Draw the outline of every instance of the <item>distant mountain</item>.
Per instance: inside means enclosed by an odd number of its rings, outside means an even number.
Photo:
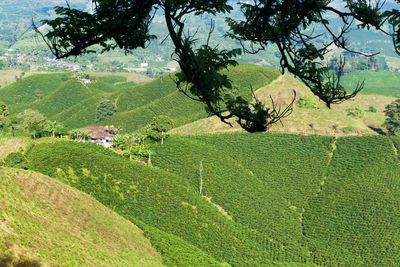
[[[37,35],[29,31],[32,19],[37,22],[54,15],[53,7],[57,5],[65,5],[64,0],[48,0],[38,1],[20,0],[2,0],[0,4],[0,54],[6,52],[10,47],[16,53],[44,56],[52,56],[49,50]],[[121,51],[117,50],[101,56],[93,55],[68,60],[77,60],[80,65],[94,65],[98,68],[105,68],[100,71],[109,71],[116,66],[120,69],[134,69],[139,67],[141,63],[146,62],[150,68],[158,68],[165,67],[172,60],[173,46],[169,38],[162,12],[155,15],[150,31],[157,37],[146,49],[137,49],[127,56]],[[228,1],[234,8],[231,14],[218,16],[205,15],[201,17],[187,16],[186,23],[188,32],[192,33],[197,32],[196,36],[200,43],[207,40],[211,19],[215,20],[216,27],[210,45],[228,49],[241,48],[241,44],[224,36],[229,29],[225,22],[225,16],[240,19],[242,14],[236,0]],[[380,32],[357,29],[355,24],[348,37],[351,49],[368,53],[381,52],[379,61],[382,66],[388,65],[392,70],[400,69],[400,58],[394,53],[391,39]],[[279,66],[279,52],[275,46],[270,46],[265,50],[256,55],[244,54],[236,59],[241,62],[246,62],[275,67]],[[90,0],[70,0],[71,6],[87,11],[90,7]],[[331,29],[335,32],[339,32],[343,21],[333,17],[330,21]],[[398,8],[399,4],[389,0],[385,5],[386,9]],[[335,50],[326,60],[340,55],[343,51]],[[321,43],[326,41],[329,35],[323,35],[316,41]],[[331,4],[340,7],[342,1],[335,1]],[[349,64],[354,61],[354,57],[347,56]],[[324,28],[316,26],[316,31],[323,32]],[[30,68],[32,66],[24,66],[16,64],[16,67]]]
[[[53,13],[54,6],[66,4],[65,0],[42,0],[38,1],[26,0],[2,0],[0,3],[0,40],[9,42],[9,44],[12,44],[18,40],[22,34],[28,30],[33,18],[36,21],[47,18]],[[84,8],[90,0],[72,0],[70,3],[72,7]]]

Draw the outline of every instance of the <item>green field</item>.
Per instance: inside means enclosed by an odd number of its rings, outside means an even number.
[[[75,76],[70,73],[57,73],[55,74],[40,74],[30,76],[8,86],[0,89],[0,99],[10,106],[11,113],[19,113],[28,108],[37,110],[45,115],[48,119],[57,121],[63,124],[68,128],[78,128],[97,124],[95,114],[97,105],[104,99],[111,99],[115,104],[118,112],[101,123],[101,125],[112,125],[121,127],[125,132],[130,132],[147,125],[155,115],[168,115],[173,120],[176,127],[191,122],[208,117],[203,104],[191,100],[178,91],[174,79],[174,74],[168,74],[151,81],[135,83],[146,80],[136,74],[124,75],[120,73],[113,75],[107,75],[103,73],[93,73],[90,77],[96,81],[89,84],[80,83]],[[247,98],[251,96],[251,87],[257,89],[270,83],[279,76],[279,70],[270,68],[265,68],[248,64],[241,64],[225,72],[232,82],[239,94]]]
[[[342,85],[350,91],[356,87],[358,81],[365,81],[365,85],[363,91],[362,89],[361,94],[376,95],[381,95],[394,97],[399,98],[400,96],[400,86],[399,88],[400,80],[400,73],[384,71],[356,71],[346,74],[342,78]]]
[[[88,193],[104,204],[141,227],[154,246],[162,255],[164,263],[181,266],[189,262],[210,265],[226,262],[233,265],[260,265],[287,264],[298,265],[395,266],[400,263],[400,256],[398,252],[398,227],[400,223],[397,191],[399,180],[398,160],[394,148],[394,143],[390,138],[375,136],[335,138],[331,137],[278,134],[252,134],[236,133],[187,137],[172,136],[164,145],[154,146],[153,166],[148,166],[123,158],[114,152],[95,145],[70,142],[43,143],[30,148],[27,154],[32,169],[56,178],[71,186]],[[203,192],[199,193],[199,162],[203,161]]]
[[[74,75],[66,73],[57,73],[53,74],[35,74],[0,89],[0,100],[8,104],[12,113],[18,113],[28,108],[35,109],[43,113],[49,119],[58,121],[70,129],[96,125],[97,124],[118,126],[125,132],[135,131],[147,125],[155,115],[168,115],[174,122],[174,128],[173,133],[182,134],[195,134],[237,131],[241,130],[233,120],[234,128],[227,126],[214,116],[209,117],[202,104],[191,100],[177,90],[174,80],[174,74],[168,74],[151,81],[145,81],[141,75],[117,73],[112,75],[105,73],[94,73],[90,76],[97,81],[86,85],[77,81]],[[283,120],[283,124],[276,124],[270,130],[276,132],[290,132],[310,134],[337,135],[373,134],[376,129],[384,131],[382,127],[385,117],[383,112],[386,105],[393,101],[397,93],[394,85],[398,83],[400,76],[395,73],[385,72],[360,71],[347,74],[343,77],[343,84],[350,87],[352,82],[366,78],[366,85],[364,91],[354,99],[328,109],[298,80],[289,75],[280,76],[278,69],[264,68],[249,64],[242,64],[225,72],[232,81],[234,87],[238,89],[239,94],[249,99],[251,95],[250,86],[254,89],[258,98],[270,105],[270,94],[277,103],[283,105],[289,103],[292,96],[292,89],[296,89],[298,100],[302,97],[311,97],[317,104],[317,109],[300,108],[297,101],[292,115]],[[105,99],[112,100],[116,104],[117,111],[114,115],[101,122],[96,122],[96,109],[99,103]],[[363,111],[363,115],[360,119],[348,116],[348,110],[359,106]],[[374,113],[368,111],[371,106],[378,111]],[[381,89],[377,90],[379,84]]]

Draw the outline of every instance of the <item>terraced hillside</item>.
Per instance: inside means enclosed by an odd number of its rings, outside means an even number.
[[[191,100],[178,91],[173,79],[174,74],[168,74],[152,81],[132,85],[133,80],[142,81],[146,79],[138,79],[142,76],[124,75],[120,74],[111,76],[98,73],[93,77],[97,79],[97,83],[85,84],[78,82],[76,78],[69,74],[58,74],[34,75],[19,81],[0,90],[0,99],[9,105],[12,113],[17,113],[29,108],[38,110],[52,120],[56,120],[69,128],[77,128],[96,124],[95,114],[96,108],[100,101],[104,99],[109,99],[115,102],[118,112],[101,123],[103,125],[113,125],[122,127],[127,132],[136,130],[148,124],[155,115],[168,115],[174,120],[176,127],[208,116],[203,105]],[[279,76],[279,70],[270,68],[264,68],[249,64],[242,64],[225,72],[233,83],[234,87],[238,89],[238,93],[247,98],[251,96],[250,86],[257,89],[270,83]]]
[[[400,181],[398,157],[394,148],[399,142],[386,137],[376,136],[335,138],[331,137],[278,134],[230,134],[195,136],[172,136],[165,144],[154,147],[153,167],[130,161],[111,151],[95,145],[69,142],[46,143],[38,144],[26,153],[32,169],[54,177],[67,184],[90,194],[102,203],[141,227],[167,265],[212,265],[225,262],[233,265],[246,266],[275,265],[380,266],[396,266],[400,264],[399,239],[400,214],[398,189]],[[200,195],[200,175],[199,170],[201,161],[203,166],[202,175],[202,191]]]
[[[345,88],[355,88],[358,81],[365,81],[365,85],[363,91],[362,89],[362,94],[375,95],[381,95],[394,97],[399,98],[400,96],[400,91],[398,85],[400,81],[400,73],[396,72],[380,71],[353,71],[343,76],[342,83]]]
[[[122,91],[117,97],[117,106],[120,112],[118,112],[113,116],[104,121],[105,124],[121,126],[125,131],[134,131],[150,122],[153,117],[159,115],[168,115],[174,122],[175,127],[179,126],[204,118],[208,116],[204,105],[190,99],[178,91],[170,75],[166,75],[148,84],[145,84]],[[255,90],[269,84],[279,76],[279,70],[270,68],[263,68],[255,65],[247,64],[242,64],[225,72],[232,81],[232,84],[238,89],[238,93],[246,98],[251,98],[251,93],[250,86],[252,86]]]
[[[160,257],[138,227],[105,207],[91,197],[79,191],[46,176],[32,172],[13,169],[0,169],[0,266],[75,266],[79,265],[92,266],[132,266],[132,262],[137,266],[162,266]]]
[[[36,109],[43,113],[51,120],[55,120],[70,128],[77,128],[99,124],[119,126],[126,132],[131,132],[148,124],[155,115],[167,115],[173,119],[175,129],[171,133],[182,134],[194,134],[228,132],[241,130],[234,122],[234,129],[222,123],[215,116],[209,117],[202,104],[191,100],[177,90],[173,79],[174,75],[169,74],[154,80],[137,84],[132,81],[146,81],[143,77],[130,74],[106,75],[105,73],[97,73],[97,83],[85,85],[76,81],[69,73],[32,75],[0,90],[0,99],[8,104],[12,113],[17,113],[28,108]],[[339,105],[334,105],[332,109],[327,109],[301,82],[289,75],[279,76],[279,70],[247,64],[242,64],[226,72],[241,95],[251,98],[250,85],[256,90],[256,96],[270,106],[270,94],[277,103],[283,105],[288,104],[292,96],[291,88],[296,90],[298,98],[306,98],[313,102],[312,107],[302,106],[297,102],[292,115],[283,120],[283,124],[276,124],[270,130],[276,132],[291,132],[311,134],[338,135],[372,134],[376,131],[382,131],[382,124],[385,118],[383,111],[386,105],[394,100],[397,91],[391,84],[395,84],[398,74],[386,72],[356,72],[348,74],[344,77],[344,84],[349,87],[355,87],[348,79],[359,80],[366,76],[366,89],[353,100],[345,102]],[[116,105],[118,113],[97,124],[95,114],[97,105],[104,99],[111,99]],[[360,109],[363,113],[361,117],[348,116],[349,110]],[[372,76],[383,86],[380,91],[376,82],[368,77]],[[371,108],[377,112],[370,112]]]
[[[271,127],[269,131],[276,132],[290,132],[310,134],[336,135],[375,134],[374,129],[381,129],[385,119],[384,110],[387,105],[396,99],[395,98],[381,95],[369,95],[359,94],[356,98],[334,106],[330,110],[312,94],[300,81],[289,75],[284,75],[275,80],[270,84],[261,88],[255,92],[258,98],[268,105],[271,105],[270,96],[272,96],[276,103],[284,106],[291,102],[293,95],[291,88],[297,91],[297,100],[292,114],[288,117],[282,120],[282,124],[276,124]],[[216,133],[238,131],[243,131],[236,123],[233,128],[223,123],[216,117],[210,117],[173,129],[170,133],[181,134],[189,134]],[[299,103],[300,98],[305,98],[310,99],[315,106],[314,107],[300,106]],[[360,108],[362,112],[362,117],[357,117],[349,116],[348,111],[356,108]],[[376,112],[369,111],[371,106],[375,108]],[[233,118],[230,122],[234,122]]]
[[[136,130],[148,124],[155,115],[167,115],[173,119],[176,127],[208,116],[203,105],[191,100],[178,91],[173,79],[173,75],[168,74],[152,81],[136,85],[137,86],[120,87],[120,89],[111,94],[97,94],[85,99],[74,105],[71,105],[51,118],[61,122],[68,127],[73,128],[96,124],[95,119],[95,110],[101,99],[110,99],[115,102],[117,109],[117,113],[111,117],[100,123],[103,125],[112,125],[119,126],[127,132]],[[239,93],[249,98],[251,94],[250,85],[254,88],[259,88],[268,84],[279,76],[279,71],[275,69],[263,68],[254,65],[246,64],[242,64],[232,69],[226,74],[232,79],[233,83],[238,89]]]
[[[24,104],[31,103],[40,98],[42,98],[52,93],[62,86],[71,76],[67,73],[54,73],[50,74],[35,74],[28,77],[22,79],[5,87],[0,89],[0,101],[3,101],[9,105],[18,104]]]

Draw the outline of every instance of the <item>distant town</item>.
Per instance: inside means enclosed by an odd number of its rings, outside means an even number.
[[[93,63],[88,60],[76,60],[77,62],[70,60],[57,59],[49,56],[43,56],[38,53],[36,54],[24,54],[14,50],[15,49],[7,49],[5,53],[0,53],[0,69],[21,69],[27,71],[82,71],[80,70],[91,71],[99,70],[99,68],[107,68],[99,71],[147,72],[150,69],[156,69],[162,72],[172,72],[180,69],[177,67],[170,67],[166,66],[162,67],[153,67],[147,62],[142,62],[135,64],[131,63],[127,65],[117,61],[105,62],[94,61]],[[156,57],[155,62],[165,62],[165,60],[161,57]]]

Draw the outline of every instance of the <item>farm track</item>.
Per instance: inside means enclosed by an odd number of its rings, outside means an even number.
[[[398,159],[399,157],[399,152],[393,140],[391,140],[393,145],[393,147],[395,154],[397,157]]]
[[[335,138],[331,145],[332,145],[332,149],[329,153],[329,157],[327,167],[326,173],[323,177],[320,184],[319,190],[314,194],[314,198],[317,198],[321,193],[325,184],[325,182],[327,179],[329,172],[329,171],[334,154],[337,149],[337,138]],[[303,208],[302,212],[300,214],[301,228],[302,226],[303,232],[302,230],[304,237],[305,235],[304,231],[303,216],[306,211],[306,208]]]

